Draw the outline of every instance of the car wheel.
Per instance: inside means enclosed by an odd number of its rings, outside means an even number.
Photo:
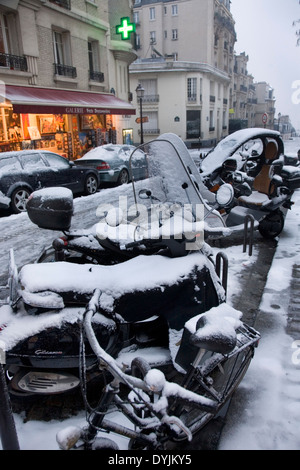
[[[117,183],[120,185],[125,184],[127,184],[129,181],[129,175],[126,169],[122,169],[120,172]]]
[[[93,175],[88,175],[85,182],[85,194],[90,195],[96,193],[96,192],[98,188],[98,183],[97,178]]]
[[[26,206],[28,198],[31,193],[30,189],[24,188],[16,188],[18,189],[14,190],[11,196],[11,208],[14,213],[18,213],[25,212],[26,210]]]

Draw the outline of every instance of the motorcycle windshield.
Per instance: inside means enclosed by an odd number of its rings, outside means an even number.
[[[276,139],[279,149],[279,153],[283,153],[283,145],[280,138],[280,134],[276,131],[258,128],[252,128],[248,129],[243,129],[227,136],[218,143],[205,157],[201,163],[200,171],[203,177],[209,175],[222,166],[224,162],[234,154],[237,150],[242,149],[242,146],[251,140],[257,139],[260,141],[264,141],[264,139],[269,138]]]
[[[198,170],[183,141],[176,134],[164,134],[158,138],[139,147],[132,154],[130,160],[131,167],[135,166],[135,159],[139,157],[139,152],[142,149],[146,156],[146,179],[138,182],[132,178],[133,189],[135,202],[138,211],[141,204],[150,207],[154,204],[161,203],[163,204],[168,203],[178,204],[189,208],[195,220],[202,220],[209,214],[210,225],[220,226],[224,225],[219,214],[211,214],[211,206],[215,201],[215,197],[204,185]]]

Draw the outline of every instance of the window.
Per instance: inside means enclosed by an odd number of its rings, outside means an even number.
[[[155,20],[155,7],[150,7],[150,20]]]
[[[50,167],[55,168],[61,168],[61,169],[65,168],[69,168],[69,164],[68,160],[64,159],[64,157],[60,157],[57,155],[49,153],[45,154],[44,154],[50,166]]]
[[[167,31],[165,29],[164,34],[164,38],[167,39]]]
[[[7,158],[1,158],[0,161],[0,167],[1,171],[3,168],[5,172],[13,172],[20,171],[21,169],[21,167],[17,157],[11,157]]]
[[[134,22],[135,24],[139,24],[139,12],[137,11],[138,12],[134,12],[133,16]]]
[[[10,42],[10,37],[9,32],[7,15],[3,14],[0,14],[0,52],[5,53],[10,53],[11,49]]]
[[[62,33],[55,31],[53,33],[54,53],[54,59],[56,64],[62,65],[67,64],[65,48],[65,39]]]
[[[172,16],[177,16],[178,14],[178,5],[172,5]]]
[[[17,34],[18,28],[16,22],[16,16],[12,14],[8,14],[0,13],[0,67],[7,67],[11,69],[11,70],[26,71],[28,70],[26,56],[19,56],[19,51],[18,38]]]
[[[93,80],[98,82],[102,82],[104,81],[104,77],[103,73],[100,72],[99,57],[99,46],[98,41],[96,41],[90,40],[92,41],[88,41],[88,49],[89,71],[89,76],[90,80]]]
[[[201,132],[201,114],[200,110],[187,110],[186,118],[187,124],[186,122],[187,128],[186,132],[187,134],[187,139],[196,139],[200,138]]]
[[[141,38],[140,34],[136,34],[135,37],[135,45],[136,49],[140,49],[141,47]]]
[[[172,40],[177,40],[178,38],[178,30],[176,29],[172,29]]]
[[[209,131],[213,131],[215,130],[214,125],[214,111],[212,110],[210,110],[209,121]]]
[[[35,154],[28,154],[21,157],[23,169],[28,170],[36,168],[46,167],[46,166],[41,156],[37,153]]]
[[[195,78],[188,78],[187,83],[187,93],[188,101],[196,101],[197,99],[197,79]]]
[[[151,45],[156,44],[156,33],[155,31],[151,31],[150,34],[150,43]]]
[[[76,78],[77,74],[76,72],[76,68],[71,66],[71,60],[70,37],[69,32],[53,31],[53,40],[54,56],[55,74],[60,75],[67,76],[71,78]]]

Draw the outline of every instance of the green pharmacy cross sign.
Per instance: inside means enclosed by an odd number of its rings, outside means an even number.
[[[122,40],[126,40],[130,38],[130,33],[135,32],[135,23],[130,23],[130,18],[128,17],[124,17],[122,18],[121,19],[121,24],[117,26],[116,27],[116,32],[117,34],[121,34]]]

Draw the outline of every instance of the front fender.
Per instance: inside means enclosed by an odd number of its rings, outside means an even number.
[[[21,180],[15,183],[11,186],[10,187],[7,193],[7,197],[11,198],[12,193],[18,188],[26,188],[31,192],[35,191],[34,190],[32,186],[26,182],[25,182]]]

